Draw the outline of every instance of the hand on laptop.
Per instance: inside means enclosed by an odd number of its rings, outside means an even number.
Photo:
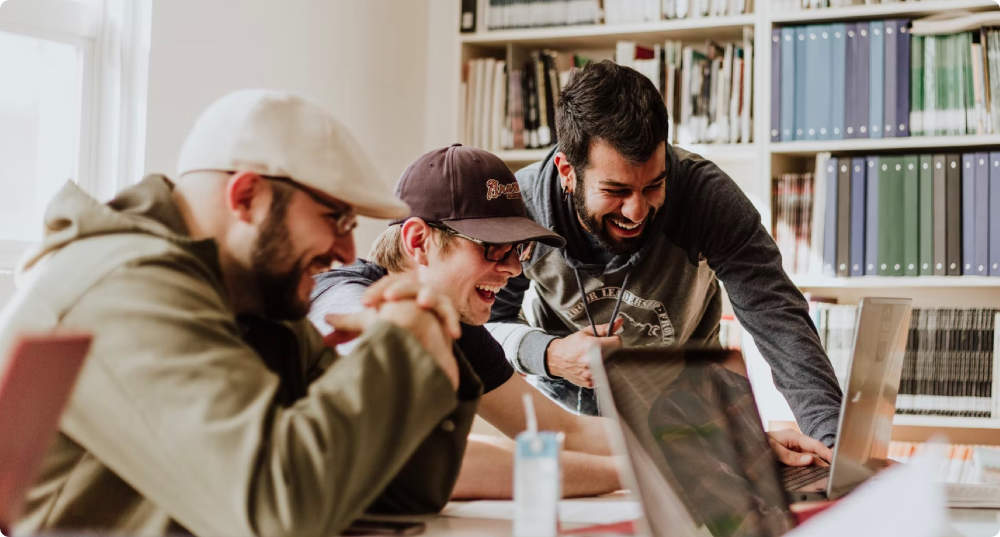
[[[780,462],[789,466],[805,466],[815,464],[828,464],[832,457],[832,450],[819,441],[792,429],[767,432],[769,444]]]

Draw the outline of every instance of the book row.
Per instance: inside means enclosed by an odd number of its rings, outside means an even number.
[[[818,154],[815,172],[808,174],[785,174],[772,181],[772,232],[781,251],[786,271],[797,274],[821,274],[829,276],[904,276],[959,275],[1000,276],[1000,152],[978,152],[961,154],[881,155],[840,157]]]
[[[995,363],[1000,356],[995,345],[1000,339],[996,337],[998,309],[980,308],[913,308],[896,402],[896,414],[905,414],[976,417],[1000,417],[1000,384],[1000,373]],[[810,302],[810,314],[841,387],[845,385],[849,372],[857,326],[857,306],[829,303],[813,298]]]
[[[772,30],[771,115],[770,136],[772,141],[783,141],[897,137],[933,135],[988,134],[1000,130],[1000,92],[992,96],[990,89],[1000,78],[1000,36],[996,29],[987,28],[944,35],[912,35],[909,18],[783,27]]]
[[[568,81],[573,71],[591,61],[610,59],[645,74],[662,95],[671,121],[671,143],[731,143],[750,142],[752,137],[753,33],[748,30],[740,43],[721,43],[710,41],[700,47],[669,41],[649,47],[629,41],[618,41],[614,51],[590,51],[588,56],[551,50],[518,51],[519,60],[510,65],[504,60],[489,57],[472,59],[465,64],[462,86],[464,140],[471,145],[490,150],[541,148],[555,144],[555,105],[560,91]]]
[[[827,8],[832,7],[843,7],[859,5],[890,4],[903,2],[912,3],[918,3],[922,0],[771,0],[771,9],[775,12],[781,12],[789,10]]]
[[[997,372],[994,364],[997,356],[995,347],[998,309],[926,309],[914,308],[911,320],[896,407],[896,414],[910,414],[979,417],[1000,417],[1000,400],[997,396]]]
[[[498,0],[489,0],[484,6],[483,20],[487,30],[589,24],[603,23],[609,25],[650,22],[666,19],[675,19],[735,15],[753,12],[753,0],[602,0]],[[475,21],[478,2],[474,0],[463,0],[461,31],[475,31]]]

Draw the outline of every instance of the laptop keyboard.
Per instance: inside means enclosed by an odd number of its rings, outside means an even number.
[[[782,467],[782,482],[785,490],[793,491],[798,489],[805,485],[813,482],[825,477],[829,474],[830,466],[823,466],[814,465],[810,466],[799,467],[785,466]]]

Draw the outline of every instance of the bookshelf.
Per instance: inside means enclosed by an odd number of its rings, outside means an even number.
[[[616,41],[627,40],[651,46],[671,39],[690,44],[703,44],[707,38],[720,42],[740,40],[745,28],[753,29],[753,111],[752,142],[735,144],[693,144],[686,148],[718,163],[744,190],[761,213],[763,223],[771,222],[771,178],[787,172],[800,173],[812,169],[817,153],[831,152],[836,158],[878,154],[962,152],[968,150],[1000,150],[1000,135],[920,136],[896,138],[771,142],[769,130],[771,95],[771,37],[773,28],[817,22],[858,21],[892,18],[914,18],[958,10],[983,11],[1000,9],[996,0],[908,0],[903,2],[820,9],[775,9],[770,1],[754,1],[755,13],[607,26],[600,24],[516,30],[486,31],[457,35],[460,64],[454,71],[456,88],[461,84],[461,65],[474,57],[519,58],[528,50],[543,48],[564,52],[606,50],[612,58]],[[836,298],[845,304],[855,303],[863,296],[903,296],[913,298],[916,307],[994,307],[1000,303],[1000,278],[969,276],[935,276],[901,277],[875,276],[837,278],[811,275],[793,275],[793,281],[805,292]],[[925,440],[935,431],[945,431],[954,442],[1000,443],[1000,420],[907,415],[896,417],[894,433],[901,440]],[[549,149],[501,150],[497,154],[515,169],[541,159]],[[463,133],[461,111],[454,132]],[[749,354],[756,349],[744,339],[744,347]]]

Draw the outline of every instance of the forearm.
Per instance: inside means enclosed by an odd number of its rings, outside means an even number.
[[[567,451],[571,451],[596,455],[611,455],[612,451],[608,439],[605,423],[606,418],[591,416],[574,416],[578,425],[576,429],[566,433],[564,446]]]
[[[457,482],[452,494],[452,499],[510,499],[513,493],[514,442],[508,439],[492,436],[470,435],[468,444]],[[607,493],[621,488],[615,461],[612,457],[566,450],[561,455],[563,497],[589,496]]]

